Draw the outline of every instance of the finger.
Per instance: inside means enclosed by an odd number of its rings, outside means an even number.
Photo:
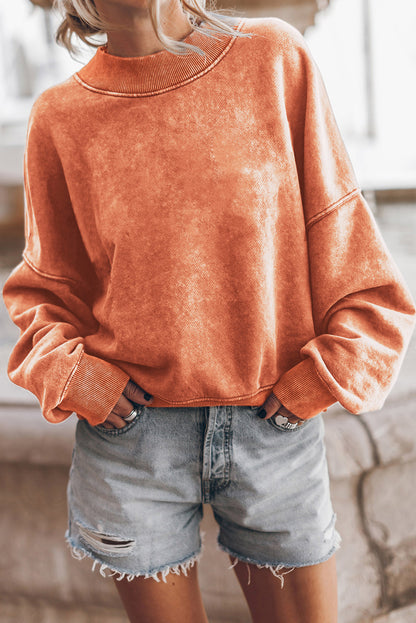
[[[122,428],[128,424],[128,422],[126,422],[123,416],[121,416],[114,414],[114,416],[112,420],[112,424],[117,428]]]
[[[134,404],[126,397],[124,393],[127,390],[125,389],[114,407],[112,411],[106,419],[101,425],[105,428],[123,428],[127,424],[124,420],[125,417],[129,416],[134,408]]]
[[[259,413],[263,408],[266,412],[266,416],[262,419],[268,419],[273,416],[278,414],[283,416],[287,418],[290,423],[297,423],[299,426],[302,425],[305,420],[299,418],[286,408],[272,392],[268,397],[263,405],[259,409]]]
[[[107,418],[101,425],[105,428],[122,428],[127,424],[123,418],[112,411]]]
[[[299,426],[303,424],[305,420],[293,414],[293,413],[283,406],[279,409],[279,415],[280,415],[286,418],[291,423],[295,423]]]
[[[131,412],[134,407],[134,405],[123,393],[114,407],[112,411],[117,415],[123,417],[127,417]]]
[[[258,408],[258,414],[263,410],[267,413],[262,419],[267,419],[273,416],[281,408],[282,404],[276,396],[272,392],[263,404],[263,405]]]
[[[153,396],[152,396],[131,380],[130,379],[123,393],[130,400],[138,404],[151,404],[153,401]]]
[[[104,422],[99,424],[99,426],[107,429],[111,429],[115,427],[114,426],[110,424],[106,421]]]
[[[295,416],[293,416],[289,417],[285,416],[290,423],[294,423],[300,426],[304,423],[305,420],[302,419]]]

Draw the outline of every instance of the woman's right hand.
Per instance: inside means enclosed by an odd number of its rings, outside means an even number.
[[[131,412],[135,405],[132,403],[141,404],[151,404],[154,397],[147,393],[139,386],[131,380],[129,380],[118,401],[104,422],[99,425],[108,428],[122,428],[127,425],[124,420]],[[150,396],[150,400],[146,400],[145,396]]]

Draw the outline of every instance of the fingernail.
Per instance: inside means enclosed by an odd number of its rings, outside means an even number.
[[[266,417],[267,413],[265,409],[261,409],[257,414],[260,418],[264,419]]]
[[[152,395],[148,393],[144,393],[144,396],[145,400],[149,401],[150,400],[154,397]]]

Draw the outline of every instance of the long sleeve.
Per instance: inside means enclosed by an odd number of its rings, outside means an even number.
[[[115,365],[87,353],[84,348],[84,337],[96,329],[97,323],[91,311],[91,304],[98,288],[94,267],[87,254],[73,211],[62,167],[53,138],[47,123],[47,112],[41,95],[32,107],[28,126],[24,159],[24,184],[26,204],[25,219],[25,246],[22,260],[9,275],[3,287],[3,298],[10,317],[20,330],[20,336],[9,357],[7,372],[11,381],[33,393],[39,401],[43,415],[51,423],[61,422],[75,412],[80,419],[86,419],[93,425],[104,421],[118,400],[129,379],[129,375]]]
[[[271,390],[290,411],[306,420],[337,402],[353,414],[377,410],[382,407],[397,378],[414,329],[416,317],[415,303],[405,281],[385,243],[374,217],[360,189],[336,121],[321,74],[303,38],[296,33],[292,32],[299,45],[294,46],[288,89],[287,110],[302,199],[309,260],[311,305],[316,335],[300,349],[300,361],[285,372]]]

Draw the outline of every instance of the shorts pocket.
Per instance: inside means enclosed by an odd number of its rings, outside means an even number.
[[[146,407],[144,405],[135,403],[137,414],[133,419],[127,423],[121,428],[106,428],[100,424],[91,427],[96,430],[97,430],[107,436],[114,436],[112,437],[123,435],[129,431],[138,423],[142,416]]]

